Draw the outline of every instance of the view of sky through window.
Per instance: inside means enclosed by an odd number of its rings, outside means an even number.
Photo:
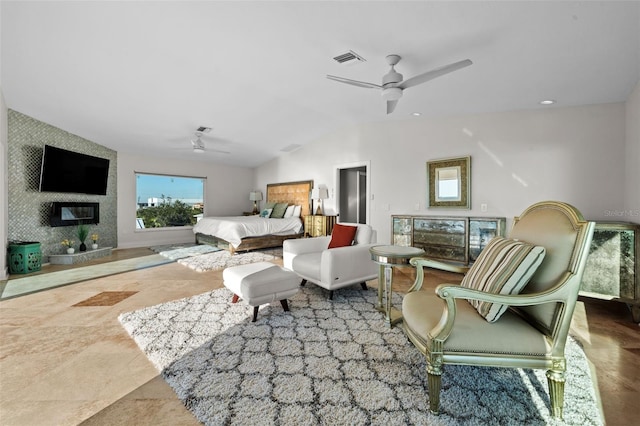
[[[204,178],[198,178],[146,174],[138,173],[136,176],[136,198],[138,204],[147,204],[153,199],[161,200],[163,197],[175,201],[179,200],[188,205],[203,204],[204,184]]]

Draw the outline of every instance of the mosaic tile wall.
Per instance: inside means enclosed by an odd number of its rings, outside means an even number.
[[[60,243],[63,239],[74,239],[76,250],[79,244],[75,226],[51,227],[49,223],[51,203],[64,201],[73,202],[100,202],[100,213],[99,224],[89,226],[90,234],[99,233],[99,247],[117,247],[117,155],[115,151],[15,111],[8,110],[8,174],[9,178],[8,199],[8,241],[36,241],[41,243],[42,261],[47,263],[49,254],[62,254],[64,250]],[[84,194],[39,192],[39,184],[42,156],[45,144],[110,160],[107,192],[106,196]]]

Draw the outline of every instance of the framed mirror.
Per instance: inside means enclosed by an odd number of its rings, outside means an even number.
[[[470,209],[470,156],[454,158],[427,161],[428,204],[429,208],[451,208]]]

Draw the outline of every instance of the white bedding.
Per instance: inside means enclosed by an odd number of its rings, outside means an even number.
[[[205,217],[204,216],[193,228],[193,232],[212,236],[229,242],[234,248],[238,248],[242,238],[278,234],[285,235],[302,233],[303,223],[299,217],[284,218],[280,219],[270,218],[263,218],[256,216]]]

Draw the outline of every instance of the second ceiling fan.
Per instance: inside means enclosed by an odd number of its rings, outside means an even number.
[[[202,126],[197,129],[195,133],[196,139],[191,139],[191,143],[193,152],[198,153],[203,153],[206,151],[217,153],[226,154],[230,154],[230,152],[228,151],[218,149],[206,148],[202,138],[206,136],[205,134],[209,132],[212,128],[202,127]]]
[[[382,77],[382,85],[354,80],[331,75],[327,75],[328,79],[360,87],[376,89],[381,90],[382,97],[386,100],[387,108],[387,114],[393,113],[398,101],[402,96],[404,89],[418,85],[438,77],[468,66],[472,64],[471,60],[467,59],[437,68],[420,74],[403,81],[403,75],[397,72],[394,67],[402,58],[394,53],[385,57],[391,68],[389,72]]]

